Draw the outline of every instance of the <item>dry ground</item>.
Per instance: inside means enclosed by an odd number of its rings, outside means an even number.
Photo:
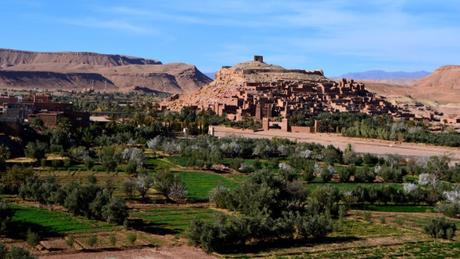
[[[178,246],[176,247],[171,247],[149,248],[137,249],[118,251],[92,252],[84,252],[72,254],[46,255],[39,257],[45,259],[79,259],[83,258],[92,259],[106,259],[110,258],[123,259],[146,259],[155,258],[162,259],[179,258],[196,259],[200,259],[215,258],[208,254],[197,248],[192,247],[188,246]]]

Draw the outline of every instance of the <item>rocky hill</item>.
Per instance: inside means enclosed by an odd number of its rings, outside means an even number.
[[[410,91],[410,95],[419,99],[424,99],[434,101],[445,104],[448,103],[460,103],[460,66],[449,65],[441,67],[436,70],[428,76],[416,81],[414,85]]]
[[[129,91],[139,87],[173,94],[187,92],[193,92],[212,80],[199,71],[195,66],[181,63],[173,64],[162,64],[160,61],[120,55],[110,55],[85,52],[36,52],[0,49],[0,87],[13,88],[63,89],[81,91],[91,89],[102,91]]]
[[[368,91],[362,83],[344,79],[337,82],[325,77],[323,71],[319,70],[286,69],[280,66],[265,63],[262,56],[255,56],[253,61],[244,62],[230,67],[224,67],[216,73],[215,80],[194,93],[177,96],[173,96],[162,103],[162,107],[174,110],[180,110],[183,106],[195,107],[201,110],[211,109],[220,115],[226,115],[228,119],[238,121],[246,117],[254,117],[259,120],[263,117],[271,118],[276,117],[287,117],[298,111],[307,111],[312,114],[327,112],[345,111],[356,112],[365,112],[371,114],[389,113],[397,115],[398,110],[384,99]]]

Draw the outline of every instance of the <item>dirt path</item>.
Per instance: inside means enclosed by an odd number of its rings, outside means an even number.
[[[460,162],[460,148],[455,148],[412,143],[397,143],[390,141],[371,139],[354,138],[346,137],[337,134],[321,133],[314,134],[286,132],[279,130],[274,130],[254,132],[250,130],[244,130],[225,127],[214,127],[214,135],[218,137],[234,136],[238,136],[250,138],[272,138],[276,137],[281,138],[285,138],[301,142],[317,143],[323,145],[332,145],[343,150],[348,144],[352,145],[355,152],[362,153],[370,153],[378,155],[386,155],[393,154],[412,157],[426,157],[444,155],[448,155],[453,161]]]
[[[208,254],[197,248],[192,247],[188,246],[179,246],[177,247],[171,247],[151,248],[137,249],[118,251],[90,252],[83,252],[71,254],[47,255],[43,255],[38,258],[47,259],[80,259],[82,258],[93,259],[149,259],[153,258],[158,259],[172,259],[178,258],[197,259],[201,259],[216,258]]]

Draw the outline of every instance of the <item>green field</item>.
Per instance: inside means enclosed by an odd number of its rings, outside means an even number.
[[[412,215],[398,215],[397,218],[404,224],[416,225],[417,226],[421,228],[422,228],[430,223],[432,219],[436,218],[436,214],[432,215],[429,215],[423,214],[423,216],[415,217]],[[458,230],[459,229],[460,229],[460,219],[446,218],[450,221],[456,224]],[[458,231],[457,234],[458,236]]]
[[[300,255],[284,257],[283,258],[424,258],[428,259],[435,258],[460,258],[460,242],[454,242],[424,241],[406,244],[401,246],[373,247],[354,249],[349,249],[342,251],[335,251],[307,254],[303,254],[299,257]]]
[[[368,187],[389,186],[395,186],[399,188],[402,188],[402,184],[398,183],[309,183],[306,185],[309,190],[314,190],[318,188],[318,187],[327,186],[335,187],[342,191],[351,191],[355,189],[359,186]]]
[[[359,209],[371,210],[369,211],[390,212],[409,212],[407,213],[414,212],[435,212],[435,211],[434,207],[430,206],[418,205],[366,205]]]
[[[365,237],[388,236],[398,236],[409,232],[409,230],[403,229],[396,226],[385,224],[381,224],[372,222],[368,222],[361,220],[347,219],[340,223],[337,221],[334,231],[330,236],[339,237]]]
[[[188,228],[192,220],[195,219],[212,220],[221,213],[214,210],[206,208],[158,208],[142,211],[135,211],[130,214],[130,216],[136,218],[140,218],[146,221],[147,223],[154,224],[154,228],[159,229],[157,230],[166,232],[175,233],[184,233]]]
[[[220,185],[224,186],[228,188],[235,188],[239,183],[239,178],[234,179],[226,176],[215,173],[209,172],[178,172],[178,174],[184,183],[187,189],[188,193],[188,198],[193,201],[204,201],[208,200],[209,192],[214,188]]]
[[[169,158],[148,158],[147,160],[146,158],[145,164],[146,168],[155,170],[156,171],[166,170],[170,170],[178,167],[178,165],[172,158],[172,160]]]
[[[188,165],[188,158],[180,156],[170,156],[166,158],[164,158],[168,161],[173,164],[178,165],[183,167],[187,167]]]
[[[31,207],[27,207],[19,205],[13,205],[12,207],[15,212],[12,221],[16,228],[17,234],[25,233],[29,228],[33,231],[41,233],[43,235],[51,235],[82,232],[90,232],[109,231],[113,229],[114,225],[99,221],[91,220],[81,217],[76,217],[68,213],[57,211],[50,211],[46,209]]]

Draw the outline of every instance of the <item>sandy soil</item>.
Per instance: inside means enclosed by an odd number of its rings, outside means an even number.
[[[80,259],[82,258],[93,259],[149,259],[153,258],[158,259],[182,258],[193,259],[199,259],[216,258],[212,256],[207,254],[201,250],[197,248],[186,246],[181,246],[179,247],[171,247],[151,248],[137,249],[118,251],[92,252],[84,252],[72,254],[46,255],[41,256],[38,258],[49,259]]]
[[[398,143],[391,141],[345,137],[337,134],[320,133],[316,134],[294,133],[277,130],[264,131],[254,132],[250,130],[243,130],[224,127],[215,127],[215,136],[219,137],[232,136],[232,135],[253,138],[274,138],[272,137],[286,138],[302,142],[318,143],[324,145],[332,145],[343,150],[348,144],[352,145],[354,151],[360,153],[369,153],[379,155],[385,155],[394,154],[404,156],[420,158],[424,158],[432,156],[446,155],[450,157],[453,162],[460,162],[460,148],[454,148],[412,143]]]

